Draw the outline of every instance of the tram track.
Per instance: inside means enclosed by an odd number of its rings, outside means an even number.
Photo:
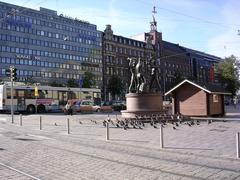
[[[15,172],[29,178],[35,180],[42,180],[39,178],[34,176],[29,174],[29,173],[24,172],[20,170],[6,164],[0,162],[0,166],[1,166]]]

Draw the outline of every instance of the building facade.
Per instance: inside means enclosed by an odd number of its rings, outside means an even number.
[[[214,70],[217,64],[223,60],[218,57],[195,50],[191,49],[163,40],[162,41],[162,36],[161,32],[157,32],[156,30],[152,30],[148,33],[146,33],[132,37],[133,38],[145,42],[146,36],[150,34],[152,37],[152,42],[154,49],[155,54],[156,54],[159,61],[159,65],[161,90],[164,93],[178,83],[184,79],[190,79],[199,82],[207,83],[210,82],[218,82],[218,79]]]
[[[69,79],[74,79],[78,84],[84,77],[84,72],[88,71],[93,73],[98,87],[101,87],[102,81],[102,33],[98,31],[96,25],[78,19],[65,16],[61,14],[59,16],[56,11],[42,8],[39,11],[6,3],[0,2],[0,70],[0,79],[4,80],[8,80],[5,74],[6,70],[11,66],[15,66],[17,70],[18,81],[30,81],[45,84],[57,83],[60,84],[65,85]]]
[[[118,76],[122,81],[124,86],[124,90],[123,94],[117,97],[114,97],[114,99],[124,99],[127,92],[128,94],[128,89],[130,81],[129,63],[127,59],[129,57],[141,58],[144,62],[146,67],[147,62],[150,58],[150,57],[154,55],[154,50],[151,42],[144,42],[133,39],[120,36],[114,34],[111,25],[107,25],[104,31],[103,36],[103,73],[103,98],[106,102],[113,99],[110,94],[108,87],[109,81],[112,77],[114,75]]]
[[[223,60],[219,57],[218,57],[195,50],[190,49],[188,48],[184,48],[188,55],[190,59],[190,65],[191,75],[192,79],[198,82],[204,83],[213,82],[217,82],[219,81],[214,69],[216,68],[218,63],[222,61]]]

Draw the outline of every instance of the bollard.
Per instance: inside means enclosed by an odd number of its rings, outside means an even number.
[[[109,122],[107,122],[106,125],[106,141],[110,140],[109,139]]]
[[[236,135],[236,146],[237,158],[240,158],[240,146],[239,148],[240,144],[240,132],[237,132]]]
[[[70,134],[70,121],[68,117],[67,119],[67,124],[68,134]]]
[[[20,126],[22,126],[22,114],[20,114]]]
[[[42,117],[40,115],[40,130],[42,130]]]
[[[164,147],[163,133],[163,128],[161,124],[160,125],[160,149],[163,149]]]

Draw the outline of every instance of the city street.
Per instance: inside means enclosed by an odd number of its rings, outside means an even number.
[[[176,1],[122,1],[110,0],[68,1],[0,0],[0,162],[0,180],[186,180],[191,179],[206,180],[240,180],[240,36],[239,14],[240,0],[220,1],[198,1],[194,0]]]
[[[10,115],[4,113],[0,117],[0,179],[96,179],[145,179],[236,179],[240,179],[240,160],[236,158],[236,132],[240,132],[240,121],[217,121],[210,124],[203,120],[199,125],[188,126],[183,124],[174,130],[171,123],[163,128],[164,140],[164,148],[160,150],[159,124],[158,128],[154,128],[147,123],[143,129],[132,129],[125,130],[115,127],[110,122],[110,140],[106,142],[106,129],[101,122],[108,117],[108,114],[98,114],[81,114],[70,116],[59,114],[47,114],[41,115],[42,121],[42,130],[40,130],[40,115],[22,115],[22,126],[20,126],[20,116],[15,114],[14,121],[12,125]],[[121,117],[120,115],[110,114],[111,121]],[[70,126],[70,135],[67,130],[67,118],[69,118]]]

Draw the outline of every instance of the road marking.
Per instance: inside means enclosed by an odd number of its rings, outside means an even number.
[[[22,171],[14,168],[12,167],[7,165],[0,162],[0,165],[12,170],[24,175],[29,177],[35,180],[42,180],[38,178],[29,174]]]

